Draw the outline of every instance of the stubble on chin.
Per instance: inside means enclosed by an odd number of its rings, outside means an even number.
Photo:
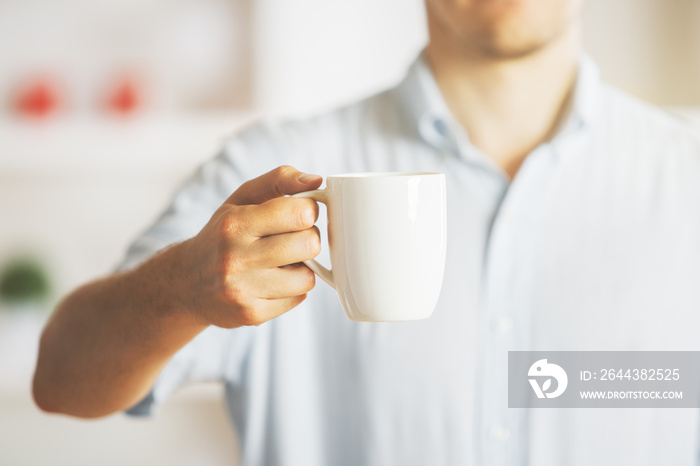
[[[458,15],[447,10],[441,11],[440,7],[433,9],[428,1],[428,18],[431,31],[431,40],[437,39],[445,45],[449,44],[450,48],[460,48],[466,53],[488,59],[517,59],[533,55],[562,38],[571,28],[576,15],[574,10],[541,10],[537,12],[520,10],[516,8],[502,9],[498,6],[477,11],[467,12],[463,11]]]

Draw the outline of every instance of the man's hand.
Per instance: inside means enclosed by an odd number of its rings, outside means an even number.
[[[318,215],[318,205],[312,199],[283,197],[287,195],[318,188],[322,177],[302,173],[290,166],[282,166],[244,184],[217,210],[208,223],[198,235],[180,246],[183,255],[181,275],[182,283],[178,288],[180,304],[197,313],[203,323],[229,328],[245,325],[258,325],[282,314],[302,302],[315,284],[314,274],[300,262],[314,258],[320,251],[320,239],[318,229],[314,225]]]
[[[42,335],[33,386],[34,401],[44,410],[84,417],[99,417],[132,407],[148,392],[163,367],[173,354],[209,325],[231,328],[244,325],[257,325],[276,317],[300,303],[315,283],[313,273],[299,262],[316,257],[320,248],[318,230],[313,226],[318,212],[318,205],[310,199],[284,197],[284,195],[318,188],[322,177],[303,174],[291,167],[281,167],[241,186],[216,212],[197,236],[164,250],[131,271],[116,274],[87,284],[73,292],[62,301],[47,324]]]

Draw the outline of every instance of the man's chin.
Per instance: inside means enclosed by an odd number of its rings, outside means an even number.
[[[554,38],[503,38],[499,37],[495,38],[491,37],[484,38],[480,37],[471,42],[472,47],[481,55],[486,58],[493,59],[512,60],[525,58],[536,54],[553,42]]]

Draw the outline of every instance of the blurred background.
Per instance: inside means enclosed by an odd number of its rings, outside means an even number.
[[[76,285],[109,272],[118,263],[128,244],[167,203],[173,191],[200,162],[213,155],[226,137],[251,120],[264,115],[304,115],[363,97],[397,81],[426,41],[424,13],[421,0],[84,0],[1,0],[0,5],[0,465],[87,465],[134,464],[205,465],[238,464],[237,438],[224,412],[220,386],[202,386],[182,390],[150,420],[133,420],[121,415],[89,422],[41,414],[30,401],[30,383],[40,330],[59,298]],[[700,126],[700,0],[586,0],[584,38],[585,47],[598,63],[605,80]]]

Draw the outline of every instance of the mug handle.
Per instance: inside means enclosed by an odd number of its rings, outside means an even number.
[[[332,271],[323,266],[314,259],[313,259],[302,262],[308,267],[330,286],[335,289],[335,282]],[[325,204],[328,208],[328,199],[327,188],[325,189],[318,189],[294,194],[289,197],[306,198],[310,198],[316,201]]]

